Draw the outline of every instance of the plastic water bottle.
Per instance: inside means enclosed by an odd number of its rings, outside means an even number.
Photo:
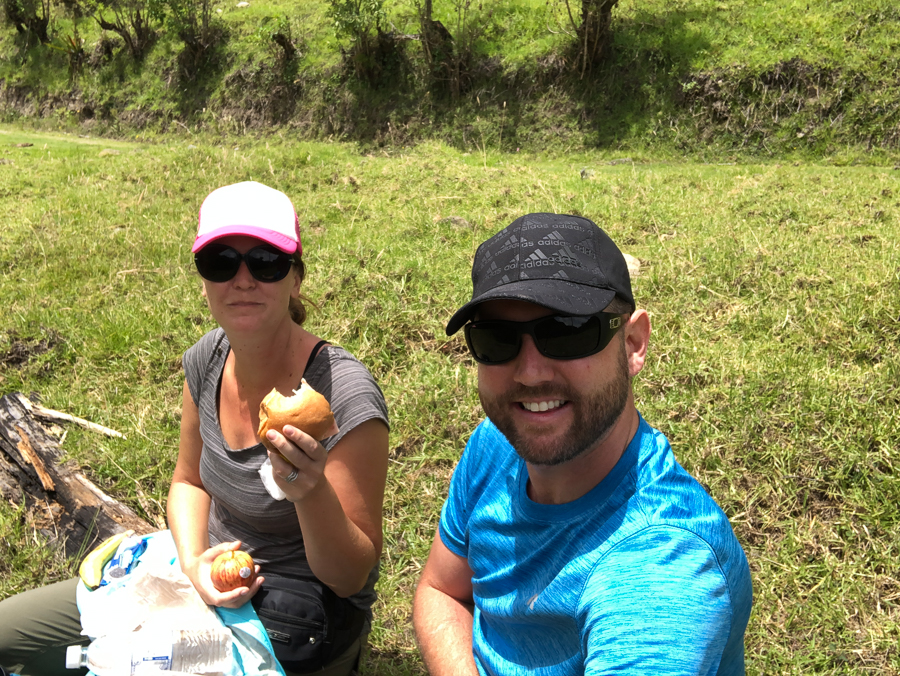
[[[168,631],[138,631],[126,636],[112,635],[100,637],[87,646],[69,646],[66,656],[66,669],[75,669],[86,667],[99,676],[135,676],[164,670],[194,674],[221,674],[228,671],[232,655],[230,630],[223,627],[214,629],[179,629]]]

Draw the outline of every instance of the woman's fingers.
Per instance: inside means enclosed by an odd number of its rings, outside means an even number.
[[[311,460],[316,460],[326,455],[324,447],[315,439],[301,430],[291,425],[286,425],[283,429],[283,435],[290,441],[307,455]]]
[[[240,549],[242,542],[238,541],[223,542],[206,550],[193,561],[185,572],[191,580],[195,588],[205,603],[210,605],[236,607],[243,604],[247,600],[240,598],[248,593],[240,589],[227,592],[221,592],[214,587],[211,574],[213,561],[223,553]],[[232,605],[238,602],[238,606]]]
[[[249,587],[239,587],[233,590],[223,592],[216,589],[212,582],[211,571],[212,562],[221,554],[228,551],[235,551],[240,549],[242,542],[238,541],[224,542],[208,549],[201,557],[205,565],[201,565],[198,575],[202,578],[200,582],[202,589],[198,589],[205,602],[211,605],[232,608],[239,608],[252,598],[258,591],[265,579],[259,575],[260,565],[255,565],[256,577]]]
[[[297,428],[287,425],[281,434],[271,429],[267,434],[266,438],[277,452],[268,452],[277,482],[292,501],[298,501],[311,492],[324,478],[324,470],[327,453],[320,443]]]
[[[210,562],[214,561],[217,556],[228,551],[234,551],[240,549],[241,541],[224,542],[207,550],[202,556]]]
[[[273,453],[269,452],[269,457],[272,465],[274,476],[283,480],[286,480],[295,469],[299,473],[299,469],[285,459],[284,456],[279,453]]]
[[[254,595],[258,592],[265,578],[257,575],[249,587],[242,587],[229,592],[221,593],[221,601],[215,605],[231,608],[239,608],[252,599]],[[257,574],[260,568],[256,566]]]
[[[305,456],[313,461],[323,460],[327,454],[324,448],[317,440],[300,430],[290,425],[285,425],[280,435],[277,431],[269,431],[267,437],[270,442],[291,461],[296,457]],[[303,456],[292,456],[291,451],[297,451]]]

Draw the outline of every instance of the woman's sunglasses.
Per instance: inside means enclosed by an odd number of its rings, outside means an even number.
[[[473,321],[464,326],[466,342],[475,360],[480,363],[488,365],[503,364],[515,358],[520,351],[523,333],[531,336],[538,351],[550,359],[567,360],[583,358],[603,350],[609,343],[622,324],[622,315],[602,312],[589,316],[573,316],[553,315],[526,322],[503,321],[497,320]]]
[[[212,282],[225,282],[231,280],[237,273],[243,260],[253,278],[261,282],[268,283],[280,281],[286,277],[293,263],[292,256],[269,245],[257,246],[242,254],[233,248],[223,244],[212,242],[194,254],[194,260],[199,274],[205,279]]]

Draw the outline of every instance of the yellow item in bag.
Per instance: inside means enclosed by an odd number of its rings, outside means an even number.
[[[79,577],[88,588],[94,589],[100,586],[105,565],[114,555],[120,544],[127,538],[134,534],[134,530],[129,529],[108,538],[89,553],[81,563],[79,569]]]

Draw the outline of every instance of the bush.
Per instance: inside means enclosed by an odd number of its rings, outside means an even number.
[[[376,82],[380,80],[383,71],[382,64],[389,58],[394,46],[393,40],[389,39],[383,29],[387,19],[383,0],[331,0],[327,15],[332,21],[335,34],[338,38],[348,38],[351,43],[350,49],[345,52],[345,57],[350,61],[357,76],[361,79]]]
[[[80,35],[78,28],[77,20],[73,22],[72,34],[67,34],[57,35],[47,46],[65,54],[69,65],[69,73],[70,79],[74,80],[81,72],[84,64],[87,60],[87,54],[84,49],[84,40]]]
[[[224,30],[213,18],[211,0],[164,0],[169,8],[168,19],[170,27],[179,37],[185,46],[180,59],[181,73],[184,80],[193,80],[197,74],[207,63],[211,50],[224,37]]]
[[[450,93],[452,99],[456,100],[470,89],[476,65],[476,44],[483,35],[492,15],[490,8],[485,14],[481,1],[476,5],[475,0],[452,0],[453,22],[451,28],[454,36],[438,21],[423,22],[423,33],[431,63],[432,74],[437,84]]]
[[[384,9],[384,0],[332,0],[328,12],[328,16],[333,22],[335,34],[339,37],[350,38],[353,43],[360,44],[366,43],[373,38],[373,29],[380,33],[386,19],[386,13]]]
[[[163,7],[160,0],[95,0],[91,6],[95,18],[102,29],[114,32],[121,37],[133,59],[137,61],[141,61],[156,37],[156,28],[163,15]],[[113,20],[106,20],[110,14]]]

